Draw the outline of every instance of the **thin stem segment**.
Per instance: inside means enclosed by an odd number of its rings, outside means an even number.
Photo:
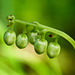
[[[46,26],[38,23],[38,25],[36,25],[36,24],[23,21],[15,19],[15,22],[21,23],[27,25],[25,24],[37,27],[44,29],[47,29],[47,32],[51,32],[56,34],[64,38],[71,43],[75,50],[75,40],[73,40],[70,36],[63,32],[59,30]]]

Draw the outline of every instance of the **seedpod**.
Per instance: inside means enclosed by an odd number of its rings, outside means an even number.
[[[39,38],[40,38],[40,37],[37,32],[31,32],[28,34],[29,42],[34,45],[35,41]]]
[[[49,43],[47,51],[47,56],[48,54],[49,58],[53,58],[59,55],[60,51],[60,45],[59,44],[55,42],[50,42],[52,43]]]
[[[47,48],[47,41],[44,39],[37,39],[34,45],[34,49],[37,54],[41,54],[45,52]]]
[[[26,34],[19,34],[17,37],[16,42],[16,46],[21,49],[25,48],[28,44],[28,38]]]
[[[16,35],[14,31],[13,30],[9,30],[5,32],[4,37],[4,41],[7,45],[11,46],[9,45],[13,45],[16,39]]]

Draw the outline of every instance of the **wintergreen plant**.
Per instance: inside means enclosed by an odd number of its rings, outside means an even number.
[[[10,46],[10,45],[14,44],[14,40],[16,42],[16,46],[21,49],[25,48],[28,44],[28,41],[32,44],[34,45],[34,49],[37,54],[41,54],[45,52],[46,51],[48,56],[50,57],[48,58],[53,58],[59,55],[61,47],[60,46],[58,43],[59,36],[63,37],[64,38],[71,43],[75,50],[75,40],[73,40],[70,36],[63,32],[59,30],[46,26],[41,24],[37,22],[30,23],[28,22],[23,21],[16,19],[15,18],[13,15],[11,15],[7,17],[8,23],[9,23],[7,27],[10,27],[10,30],[7,30],[4,35],[4,40],[6,44]],[[26,25],[25,26],[24,31],[23,29],[23,33],[18,35],[16,39],[16,35],[14,31],[13,30],[13,29],[15,22],[22,24]],[[45,36],[47,32],[51,32],[53,34],[48,35],[50,36],[48,37],[55,38],[55,41],[48,44],[47,39],[46,41]]]

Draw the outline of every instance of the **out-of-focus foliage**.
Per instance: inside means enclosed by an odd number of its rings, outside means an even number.
[[[5,18],[6,18],[6,16],[13,14],[18,19],[19,19],[31,22],[36,21],[38,21],[40,23],[56,28],[65,32],[70,35],[74,40],[75,38],[75,5],[75,0],[0,0],[0,75],[75,75],[75,52],[70,44],[64,39],[60,37],[59,39],[59,43],[61,46],[61,50],[62,50],[60,54],[57,58],[51,59],[49,59],[46,55],[46,53],[41,55],[40,56],[35,53],[34,50],[33,46],[29,44],[24,50],[20,50],[14,45],[10,47],[4,44],[3,37],[4,33],[8,28],[6,27],[8,24]],[[17,35],[23,31],[23,29],[24,25],[18,24],[16,23],[14,27],[14,31],[15,31]],[[50,41],[54,41],[54,38],[53,40],[48,37],[49,33],[48,33],[46,37],[47,40]]]

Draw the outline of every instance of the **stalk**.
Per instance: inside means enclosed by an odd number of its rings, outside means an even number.
[[[75,50],[75,40],[73,39],[68,35],[64,32],[53,28],[51,27],[46,26],[38,23],[38,25],[36,24],[23,21],[16,19],[15,18],[15,22],[27,25],[29,25],[37,27],[44,29],[47,29],[47,32],[51,32],[56,34],[64,38],[71,43],[71,44],[74,48]]]

